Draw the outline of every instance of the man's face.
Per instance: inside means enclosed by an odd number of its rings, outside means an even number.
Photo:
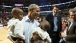
[[[70,18],[73,19],[74,19],[74,13],[72,12],[70,12]]]
[[[31,14],[30,15],[32,19],[34,19],[38,17],[40,13],[40,8],[38,7],[36,8],[32,10],[31,9]]]
[[[53,12],[54,14],[58,13],[58,8],[56,7],[53,8]]]

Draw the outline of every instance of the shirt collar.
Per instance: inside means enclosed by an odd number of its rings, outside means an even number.
[[[56,16],[58,15],[58,13],[55,15],[53,12],[53,16]]]
[[[29,18],[27,14],[26,19],[25,21],[29,22],[31,22],[29,21],[34,22],[34,18],[33,20],[30,20]]]

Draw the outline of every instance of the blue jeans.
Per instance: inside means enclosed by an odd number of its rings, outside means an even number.
[[[66,43],[66,39],[64,38],[62,39],[60,39],[59,43]]]

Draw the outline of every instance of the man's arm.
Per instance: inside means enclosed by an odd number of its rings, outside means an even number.
[[[66,36],[66,40],[71,41],[76,41],[76,26],[72,27],[74,28],[71,28],[75,30],[70,32],[74,32],[74,34],[71,34]]]

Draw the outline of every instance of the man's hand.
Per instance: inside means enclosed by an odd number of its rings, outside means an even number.
[[[65,38],[67,35],[63,32],[61,32],[61,37]]]

